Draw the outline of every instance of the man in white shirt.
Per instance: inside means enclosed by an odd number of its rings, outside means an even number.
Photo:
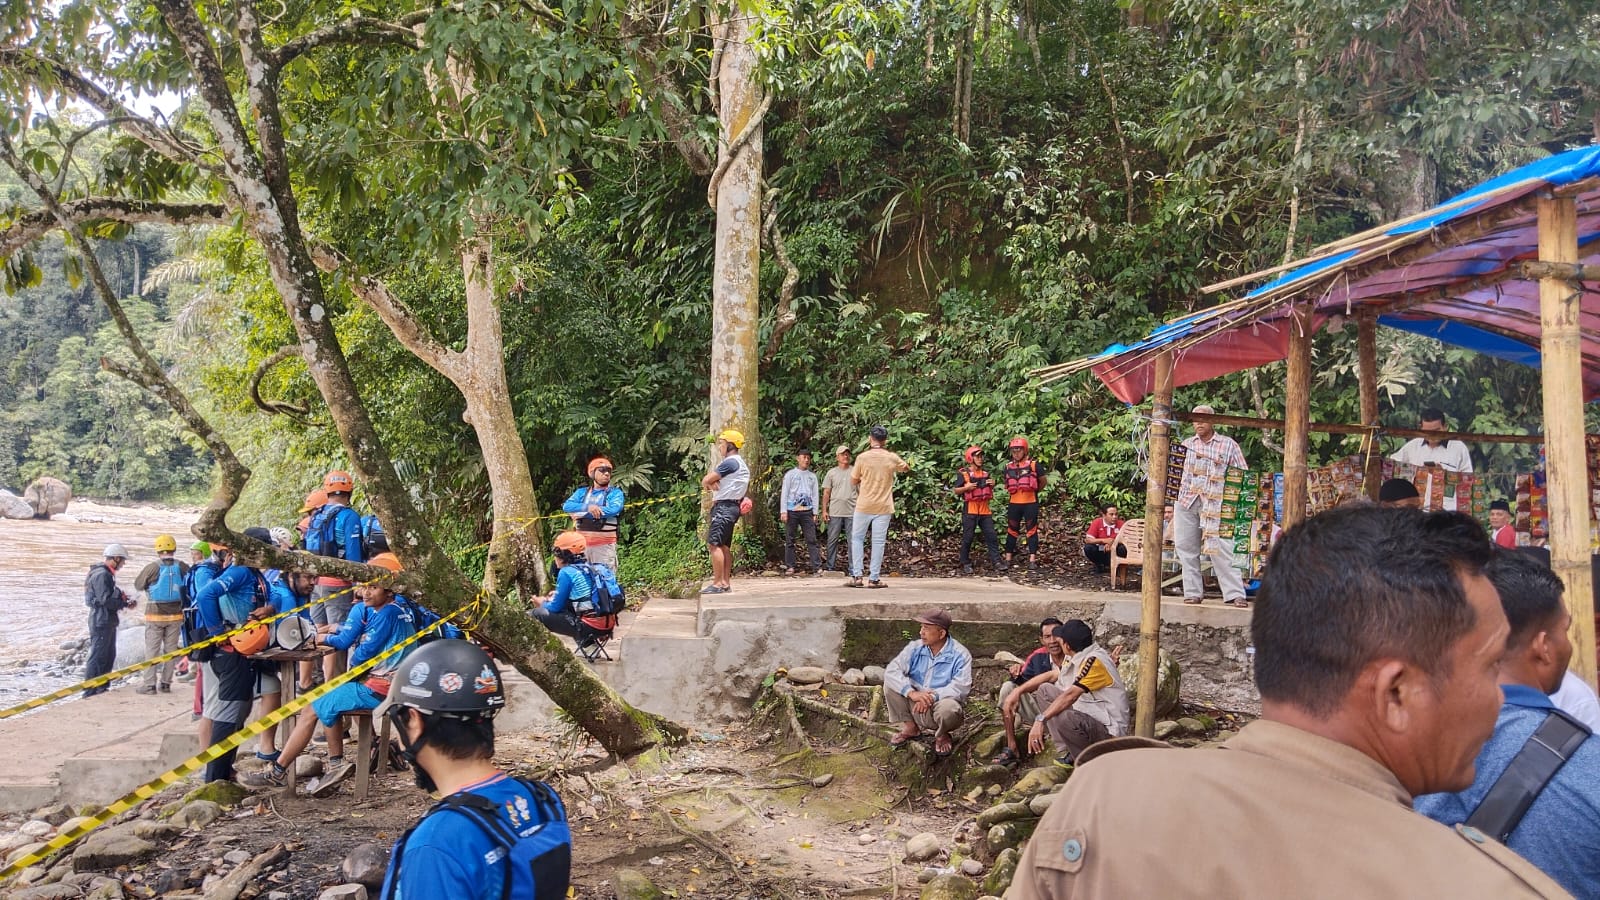
[[[1435,440],[1419,437],[1409,441],[1390,457],[1397,462],[1418,467],[1435,466],[1448,472],[1469,473],[1473,471],[1470,454],[1465,444],[1458,440]],[[1446,431],[1443,411],[1436,408],[1427,408],[1421,412],[1419,429],[1423,431],[1442,432]]]

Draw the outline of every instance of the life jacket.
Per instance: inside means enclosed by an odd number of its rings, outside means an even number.
[[[993,483],[986,471],[968,466],[961,470],[965,483],[977,483],[982,478],[983,485],[961,495],[961,499],[967,502],[974,503],[988,501],[993,497],[994,491]]]
[[[505,900],[563,900],[568,896],[571,864],[571,833],[564,807],[556,792],[543,782],[515,778],[533,796],[532,804],[514,801],[500,805],[479,794],[464,792],[453,794],[437,802],[425,816],[454,812],[465,816],[498,846],[498,852],[505,861],[500,897]],[[417,826],[413,825],[400,839],[396,846],[381,895],[384,900],[395,898],[406,844]]]
[[[148,599],[154,603],[168,603],[181,602],[187,599],[187,591],[185,575],[179,563],[175,561],[164,561],[159,564],[159,577],[147,590]]]
[[[1025,459],[1018,463],[1009,463],[1005,466],[1003,474],[1008,493],[1028,492],[1037,493],[1040,488],[1037,463],[1032,459]]]

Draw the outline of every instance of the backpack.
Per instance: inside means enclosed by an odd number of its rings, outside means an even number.
[[[304,543],[307,551],[324,556],[342,559],[346,558],[345,543],[339,540],[337,526],[340,516],[347,512],[356,518],[356,527],[360,529],[360,518],[352,508],[329,503],[313,514],[310,526],[304,537]]]
[[[593,605],[595,613],[608,616],[620,613],[627,606],[624,593],[611,568],[603,564],[586,562],[579,565],[588,578],[591,588],[591,594],[587,601]]]
[[[416,633],[422,633],[443,618],[431,610],[424,607],[402,594],[396,594],[395,599],[411,616]],[[464,637],[465,632],[454,624],[447,623],[418,639],[418,644],[425,644],[440,639],[458,639]]]
[[[196,600],[198,592],[195,585],[197,574],[204,570],[209,573],[208,581],[220,575],[221,567],[213,557],[209,557],[191,567],[185,581],[186,596],[182,614],[183,618],[180,627],[180,643],[187,648],[203,638],[203,630],[200,625]],[[189,657],[193,662],[209,662],[215,652],[215,646],[209,646],[204,648],[190,651]]]
[[[380,553],[389,552],[390,548],[384,528],[376,515],[367,515],[360,518],[363,552],[364,556],[369,560]]]
[[[571,833],[563,804],[554,791],[545,783],[518,778],[514,780],[533,795],[532,809],[516,803],[517,813],[510,812],[511,801],[502,806],[480,795],[468,792],[454,794],[436,803],[423,818],[452,811],[465,816],[498,844],[502,858],[508,857],[500,895],[503,900],[565,900],[569,892],[571,860]],[[382,895],[383,900],[391,900],[395,895],[406,845],[418,825],[412,825],[397,843]],[[529,817],[519,829],[509,817],[518,814]]]
[[[150,601],[160,603],[180,602],[187,599],[186,573],[182,571],[182,566],[176,562],[159,564],[159,577],[148,589],[147,594]]]

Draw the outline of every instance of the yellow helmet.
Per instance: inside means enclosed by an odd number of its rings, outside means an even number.
[[[745,437],[739,430],[731,429],[725,429],[716,436],[717,440],[726,441],[737,449],[741,448],[745,441]]]
[[[158,552],[175,552],[177,548],[177,544],[175,539],[172,535],[166,534],[162,534],[157,536],[154,542],[154,549]]]

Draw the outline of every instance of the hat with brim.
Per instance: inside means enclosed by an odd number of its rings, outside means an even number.
[[[949,613],[943,609],[930,609],[917,616],[916,621],[920,624],[933,625],[948,631],[952,623],[952,619]]]

